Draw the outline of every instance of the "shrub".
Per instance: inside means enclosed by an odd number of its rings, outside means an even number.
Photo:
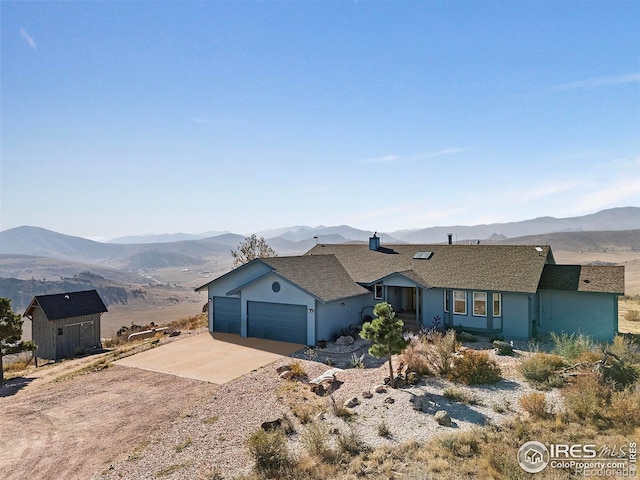
[[[431,374],[430,364],[425,353],[424,344],[419,338],[415,337],[411,339],[411,343],[405,349],[402,353],[400,359],[407,367],[407,372],[416,372],[417,374],[422,376]]]
[[[465,431],[467,432],[454,433],[442,435],[436,439],[441,447],[458,457],[469,457],[473,456],[479,452],[481,440],[482,440],[476,431]]]
[[[628,389],[617,392],[613,392],[610,401],[610,407],[608,410],[608,416],[614,425],[613,426],[626,434],[632,432],[636,427],[640,427],[640,391],[637,389]]]
[[[551,387],[552,386],[560,386],[564,383],[562,379],[556,372],[565,365],[563,358],[557,355],[542,353],[535,353],[521,361],[517,367],[519,372],[523,375],[525,379],[539,386]]]
[[[387,437],[385,438],[391,437],[391,433],[389,428],[385,421],[383,421],[379,424],[378,425],[377,429],[378,431],[378,435],[382,437]]]
[[[612,344],[608,345],[606,350],[617,356],[622,362],[626,362],[631,364],[640,362],[639,346],[630,338],[620,335],[614,337]]]
[[[336,454],[329,444],[329,429],[323,424],[318,424],[314,423],[308,425],[301,436],[301,442],[308,454],[326,462],[334,462],[336,459]]]
[[[335,398],[331,395],[331,405],[332,411],[334,415],[344,420],[345,421],[349,421],[353,419],[351,418],[357,414],[339,402],[336,402]]]
[[[362,453],[371,451],[372,450],[364,441],[360,435],[356,432],[354,428],[350,428],[348,433],[340,433],[337,438],[337,445],[341,453],[348,456],[354,457]]]
[[[292,373],[292,379],[301,379],[306,377],[307,373],[301,361],[297,360],[295,360],[291,362],[289,366]]]
[[[533,392],[523,396],[519,400],[520,406],[532,417],[538,419],[546,419],[550,417],[551,413],[544,394],[539,392]]]
[[[354,352],[351,356],[350,362],[352,367],[355,368],[364,368],[364,353],[359,356]]]
[[[497,383],[501,378],[501,371],[499,366],[494,360],[490,359],[487,352],[480,352],[472,350],[465,350],[462,355],[454,358],[452,370],[447,377],[453,381],[465,383],[466,385]]]
[[[569,360],[576,360],[578,357],[586,352],[595,351],[599,350],[599,345],[592,340],[589,336],[582,334],[577,335],[574,333],[569,334],[565,333],[558,334],[556,333],[551,333],[551,337],[555,345],[553,351]]]
[[[626,311],[623,318],[627,321],[632,322],[640,322],[640,311],[634,310],[630,310]]]
[[[448,375],[451,371],[454,354],[459,347],[459,344],[456,339],[456,334],[454,330],[448,330],[445,334],[435,331],[430,331],[422,337],[425,353],[427,360],[432,367],[434,372],[441,375]]]
[[[262,428],[251,435],[248,440],[248,449],[255,462],[254,467],[257,472],[270,478],[279,478],[290,469],[293,463],[288,451],[286,438],[283,432],[279,429],[271,432],[266,432]]]
[[[611,395],[611,390],[606,386],[602,385],[594,373],[587,373],[577,377],[572,384],[567,387],[564,391],[564,399],[565,405],[569,414],[582,420],[591,419],[600,419],[604,418]]]
[[[466,393],[455,387],[446,387],[443,392],[443,396],[449,400],[469,405],[474,405],[478,404],[478,400],[474,397]]]

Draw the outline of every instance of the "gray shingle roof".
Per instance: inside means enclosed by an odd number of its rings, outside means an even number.
[[[320,255],[311,257],[307,256],[262,258],[261,261],[274,268],[275,273],[306,291],[323,302],[329,302],[368,293],[367,289],[355,283],[348,273],[334,255]]]
[[[373,282],[395,272],[413,271],[416,276],[432,287],[521,292],[533,293],[537,291],[543,268],[546,262],[553,262],[550,246],[541,246],[539,251],[533,246],[493,245],[421,245],[412,244],[385,245],[377,251],[369,250],[367,245],[344,244],[316,245],[304,256],[321,256],[329,254],[336,257],[354,281],[365,284]],[[430,259],[412,259],[417,251],[430,251],[434,252]]]
[[[544,289],[565,290],[572,291],[589,292],[624,293],[624,266],[556,265],[545,265],[541,278],[539,288]]]
[[[57,294],[35,296],[25,312],[24,317],[32,314],[34,308],[38,305],[40,306],[49,320],[54,320],[98,313],[103,313],[108,311],[101,298],[95,289],[86,291],[72,292]]]

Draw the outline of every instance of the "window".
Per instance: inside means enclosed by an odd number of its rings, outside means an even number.
[[[63,328],[58,328],[57,331],[57,335],[61,336],[62,334],[63,336]]]
[[[493,293],[493,316],[496,317],[500,317],[501,315],[501,293]]]
[[[383,285],[381,284],[375,284],[374,289],[374,298],[377,299],[382,299],[383,297]]]
[[[450,296],[448,291],[446,290],[443,291],[444,297],[444,311],[445,313],[449,313],[450,309]]]
[[[466,304],[467,302],[467,298],[466,291],[460,291],[454,290],[454,314],[460,314],[467,315],[467,308]]]
[[[272,290],[274,293],[278,293],[280,291],[281,287],[280,283],[276,281],[272,283]]]
[[[473,292],[473,316],[487,316],[487,292]]]

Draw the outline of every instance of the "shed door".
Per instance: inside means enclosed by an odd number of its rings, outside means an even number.
[[[240,298],[220,297],[213,297],[213,331],[218,332],[240,334],[240,327],[241,307]]]
[[[306,344],[307,340],[307,307],[303,305],[282,304],[250,301],[248,304],[248,336],[280,341],[302,344]]]

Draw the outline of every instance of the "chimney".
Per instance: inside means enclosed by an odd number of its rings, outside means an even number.
[[[448,245],[452,245],[453,235],[452,233],[448,233],[447,235],[448,239]]]
[[[377,237],[377,232],[374,232],[372,237],[369,238],[369,249],[373,251],[377,251],[380,247],[380,239],[381,238]]]

